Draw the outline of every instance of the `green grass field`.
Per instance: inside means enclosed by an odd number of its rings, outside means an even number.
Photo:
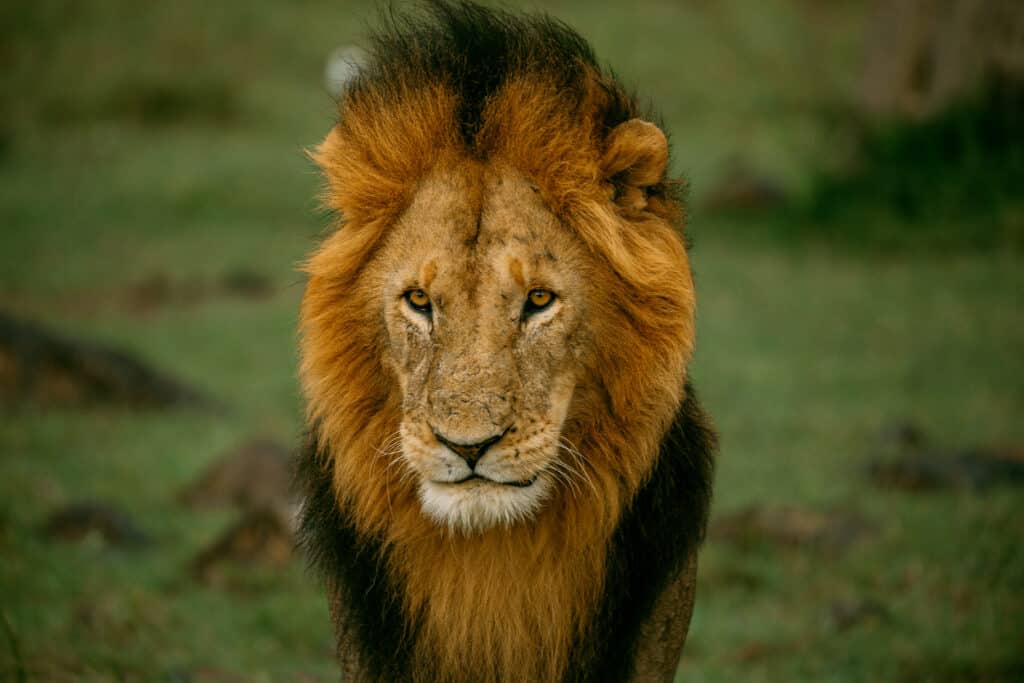
[[[112,0],[100,3],[41,2],[0,8],[0,57],[5,83],[0,99],[0,309],[37,319],[60,331],[124,346],[224,401],[227,413],[4,407],[0,426],[0,681],[235,681],[334,680],[333,646],[322,588],[298,561],[285,571],[259,570],[227,589],[200,585],[189,576],[188,561],[232,522],[233,512],[198,513],[178,506],[174,495],[220,453],[254,434],[297,443],[302,421],[295,371],[295,326],[303,281],[295,268],[329,222],[315,202],[320,180],[302,153],[331,127],[334,107],[322,84],[323,59],[337,45],[357,43],[374,14],[367,3],[181,2],[152,7]],[[760,234],[757,216],[722,218],[697,210],[690,225],[699,297],[698,353],[692,375],[723,436],[713,516],[717,520],[752,503],[855,515],[871,530],[849,545],[708,542],[702,555],[698,603],[680,673],[685,681],[1024,681],[1024,501],[1018,488],[915,494],[874,488],[862,473],[880,427],[894,420],[914,420],[945,447],[1024,445],[1024,257],[1017,247],[874,250],[811,237],[795,242]],[[696,207],[720,170],[737,157],[778,179],[792,196],[805,196],[831,140],[819,112],[842,102],[854,84],[864,12],[857,3],[765,2],[682,3],[648,0],[619,6],[560,0],[544,7],[581,30],[619,74],[659,105],[674,142],[677,170],[689,178]],[[44,518],[62,503],[83,498],[114,501],[155,539],[151,547],[121,551],[96,542],[58,544],[39,533]],[[125,305],[125,291],[156,274],[183,282],[210,281],[243,267],[269,276],[275,293],[262,302],[217,297],[140,312]],[[874,605],[867,617],[839,624],[833,614],[842,603]],[[892,221],[889,232],[920,228]]]

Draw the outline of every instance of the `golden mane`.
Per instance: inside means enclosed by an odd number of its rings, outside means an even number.
[[[329,555],[318,530],[325,517],[350,526],[356,548],[373,547],[363,561],[383,570],[403,621],[398,630],[410,643],[409,667],[415,680],[560,680],[582,655],[572,649],[592,635],[606,588],[610,547],[635,496],[648,479],[685,397],[686,368],[694,345],[694,293],[680,230],[683,212],[669,181],[633,171],[646,148],[616,138],[614,130],[636,117],[636,106],[613,79],[603,73],[569,30],[551,20],[532,22],[469,5],[432,4],[431,30],[447,30],[449,49],[470,24],[483,33],[519,31],[504,73],[467,117],[466,83],[432,62],[423,47],[439,35],[399,26],[377,40],[376,59],[341,98],[339,122],[312,154],[328,183],[324,202],[338,214],[337,227],[306,264],[309,279],[301,310],[301,377],[313,445],[304,476],[329,479],[333,512],[307,503],[304,524],[313,555]],[[386,453],[402,416],[396,380],[382,361],[382,328],[374,304],[376,293],[359,279],[362,270],[408,204],[420,180],[433,169],[488,162],[507,163],[535,183],[546,205],[608,267],[601,287],[611,302],[592,323],[597,337],[617,340],[600,346],[593,380],[574,399],[564,432],[585,456],[593,495],[556,497],[531,524],[497,528],[477,536],[458,534],[423,516],[414,483],[388,464]],[[538,35],[558,38],[566,45],[552,68],[537,58]],[[707,491],[698,491],[694,511],[698,537],[706,515]],[[342,600],[361,600],[327,577]]]

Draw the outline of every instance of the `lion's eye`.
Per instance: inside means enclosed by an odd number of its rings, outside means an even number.
[[[417,311],[428,315],[431,311],[431,302],[429,296],[421,289],[415,289],[405,292],[404,297],[410,306]]]
[[[533,289],[528,293],[526,301],[524,305],[524,318],[541,311],[549,307],[555,299],[554,293],[549,290],[543,289]]]

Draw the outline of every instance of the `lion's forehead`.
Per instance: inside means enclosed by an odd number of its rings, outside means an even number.
[[[484,308],[502,316],[519,307],[523,293],[535,285],[553,288],[565,287],[575,274],[559,262],[573,259],[580,251],[577,238],[564,228],[544,204],[529,181],[508,167],[491,167],[468,164],[462,167],[440,169],[423,180],[390,239],[399,258],[391,272],[397,286],[406,287],[414,284],[430,292],[439,308],[448,315]]]

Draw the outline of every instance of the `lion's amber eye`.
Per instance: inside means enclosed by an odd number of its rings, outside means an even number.
[[[550,291],[541,289],[534,289],[529,294],[530,303],[538,308],[542,308],[548,305],[553,298],[553,294]]]
[[[524,306],[524,317],[542,311],[551,305],[555,298],[554,292],[544,289],[533,289],[528,293],[526,302]]]
[[[429,296],[421,289],[414,289],[406,292],[405,297],[410,306],[420,312],[429,313],[431,309],[431,302]]]

